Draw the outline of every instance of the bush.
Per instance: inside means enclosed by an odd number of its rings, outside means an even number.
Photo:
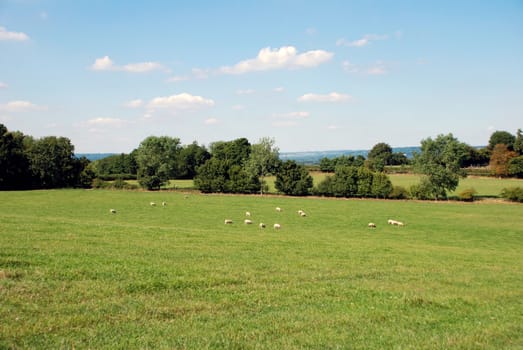
[[[410,197],[409,192],[402,186],[393,186],[392,190],[388,197],[388,198],[393,199],[409,199]]]
[[[477,192],[474,188],[470,188],[464,190],[458,194],[458,199],[462,201],[470,202],[474,201],[474,197],[477,193]]]
[[[92,183],[92,187],[96,189],[100,189],[107,188],[111,185],[109,183],[98,178],[95,178]]]
[[[511,201],[523,203],[523,188],[519,187],[511,187],[509,188],[504,188],[501,193],[501,197],[503,198]]]

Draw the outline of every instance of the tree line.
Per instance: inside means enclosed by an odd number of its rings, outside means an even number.
[[[97,186],[105,180],[117,180],[113,183],[122,186],[129,179],[136,179],[141,187],[148,190],[158,190],[172,179],[194,179],[195,187],[205,193],[263,193],[268,190],[265,178],[270,175],[275,176],[275,187],[278,192],[294,196],[315,195],[341,197],[414,198],[445,198],[447,191],[454,191],[461,177],[465,176],[464,167],[488,165],[493,175],[523,177],[523,141],[521,129],[514,135],[504,131],[497,131],[492,134],[486,147],[478,149],[461,142],[451,134],[421,140],[421,151],[411,159],[400,153],[394,153],[387,143],[378,143],[369,152],[367,158],[360,156],[343,156],[331,159],[325,158],[320,161],[320,171],[331,173],[315,186],[307,168],[291,160],[283,161],[279,159],[279,150],[272,138],[263,138],[253,145],[245,138],[214,142],[208,148],[195,142],[183,146],[178,138],[166,136],[145,138],[131,153],[115,155],[91,162],[85,158],[77,158],[74,154],[74,147],[68,138],[52,136],[36,139],[16,131],[12,133],[0,123],[0,190]],[[393,187],[385,172],[387,166],[409,165],[417,173],[423,174],[422,181],[409,190]]]

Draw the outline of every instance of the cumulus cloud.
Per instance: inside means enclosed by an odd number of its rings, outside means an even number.
[[[182,94],[168,96],[164,97],[157,97],[151,100],[148,104],[148,108],[153,109],[160,109],[179,110],[194,109],[202,107],[210,107],[214,106],[214,101],[211,99],[207,99],[200,96],[196,96],[186,93],[180,93]]]
[[[116,118],[108,118],[98,117],[100,118],[96,118],[88,120],[83,123],[83,125],[93,127],[121,127],[126,125],[130,123],[130,122],[122,119]]]
[[[385,40],[389,38],[389,36],[385,34],[386,35],[369,34],[365,34],[362,38],[351,41],[349,41],[343,38],[338,40],[337,39],[336,45],[339,46],[357,47],[361,47],[369,45],[372,41]]]
[[[29,36],[26,34],[22,32],[17,32],[9,31],[4,27],[0,26],[0,41],[25,41],[29,40]]]
[[[109,56],[105,56],[95,60],[94,64],[91,65],[91,69],[97,71],[123,71],[133,73],[144,73],[153,71],[158,70],[162,70],[167,71],[165,67],[161,64],[156,62],[150,62],[132,63],[121,66],[117,65],[116,66]]]
[[[319,94],[309,93],[305,94],[298,98],[299,103],[300,102],[331,102],[335,103],[340,102],[344,102],[348,101],[352,99],[352,96],[345,94],[334,92],[332,92],[328,94]]]
[[[277,87],[272,90],[275,92],[280,93],[285,91],[284,87]]]
[[[281,69],[286,69],[308,68],[315,67],[330,60],[334,54],[323,50],[317,50],[309,51],[299,54],[294,46],[287,46],[276,49],[271,49],[270,47],[262,48],[255,58],[245,60],[238,63],[233,66],[226,66],[219,69],[220,73],[227,74],[242,74],[257,71],[263,71]]]
[[[135,100],[131,100],[125,103],[124,104],[125,107],[132,108],[138,108],[142,106],[143,105],[143,101],[140,99],[133,99]]]
[[[45,106],[39,106],[29,101],[18,100],[16,101],[11,101],[5,104],[0,105],[0,110],[10,112],[24,112],[41,110],[45,110],[48,108]]]

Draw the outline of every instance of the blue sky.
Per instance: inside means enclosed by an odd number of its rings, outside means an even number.
[[[513,133],[523,126],[523,0],[476,1],[293,1],[70,1],[0,0],[0,121],[10,130],[17,130],[36,137],[52,135],[69,137],[78,153],[103,152],[130,152],[149,135],[178,137],[184,145],[196,141],[201,144],[244,137],[255,143],[262,137],[273,137],[281,151],[367,149],[381,141],[394,147],[419,145],[422,139],[451,132],[463,142],[473,145],[485,145],[494,130],[506,130]]]

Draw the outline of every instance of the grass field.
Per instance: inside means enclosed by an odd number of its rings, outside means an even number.
[[[52,191],[0,192],[0,349],[21,348],[168,349],[523,349],[523,206],[516,204],[316,199],[269,196],[186,195],[176,192],[155,192],[95,190],[60,190]],[[259,229],[256,224],[262,220],[270,226],[277,221],[283,229]],[[244,211],[249,210],[256,225],[243,225]],[[389,217],[406,222],[404,227],[386,225]],[[169,202],[167,206],[150,207],[149,202]],[[295,212],[303,208],[309,216],[301,218]],[[377,229],[366,228],[369,221],[377,223]],[[233,225],[223,225],[226,217],[235,221]],[[284,212],[274,211],[278,205]]]

